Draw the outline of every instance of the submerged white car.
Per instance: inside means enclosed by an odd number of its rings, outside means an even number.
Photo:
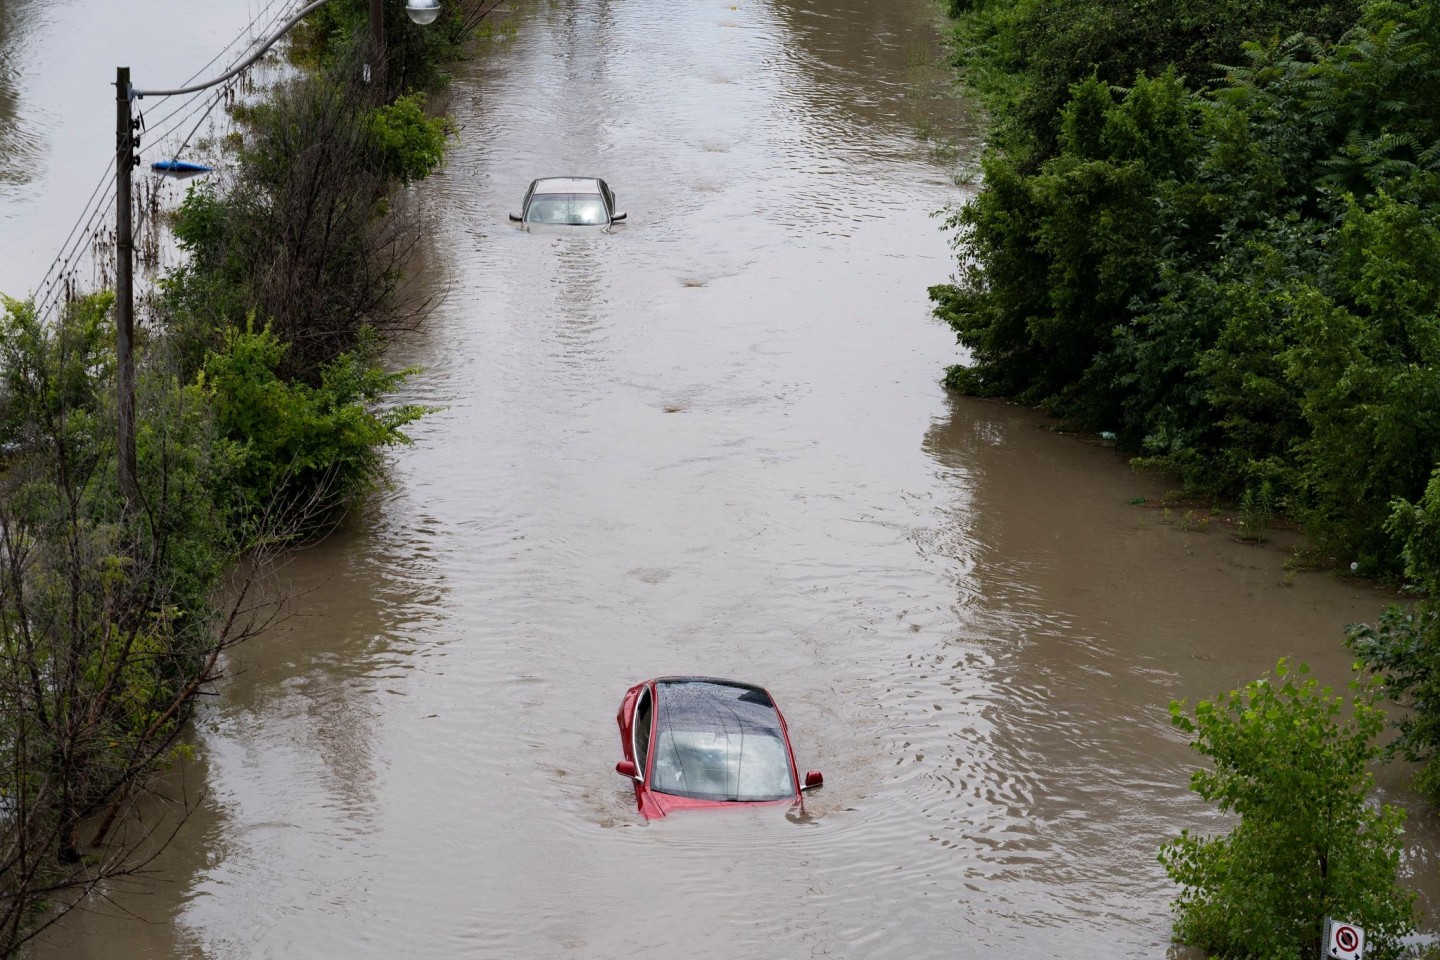
[[[528,225],[579,226],[607,226],[625,219],[626,213],[616,211],[615,196],[603,179],[576,177],[538,178],[530,184],[525,196],[521,214],[510,213],[510,220]]]

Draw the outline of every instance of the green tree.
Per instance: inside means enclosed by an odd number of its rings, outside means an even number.
[[[1242,42],[1301,33],[1334,42],[1353,24],[1361,5],[1355,0],[1159,0],[952,0],[949,11],[957,19],[957,60],[968,84],[980,91],[996,119],[996,139],[1009,151],[1024,156],[1028,165],[1038,165],[1059,151],[1064,108],[1074,85],[1091,76],[1105,84],[1126,85],[1139,72],[1156,76],[1172,65],[1197,90],[1216,78],[1217,65],[1236,61]]]
[[[1368,800],[1372,779],[1369,766],[1384,752],[1375,742],[1385,725],[1378,680],[1352,684],[1354,696],[1347,715],[1343,698],[1312,679],[1303,663],[1293,671],[1283,658],[1274,675],[1197,704],[1192,718],[1179,701],[1171,704],[1172,723],[1193,738],[1191,746],[1214,765],[1192,773],[1191,789],[1239,820],[1226,836],[1201,837],[1186,830],[1161,848],[1159,858],[1170,878],[1184,889],[1174,902],[1176,939],[1219,956],[1292,960],[1317,955],[1324,917],[1335,915],[1367,929],[1367,957],[1390,957],[1399,954],[1399,939],[1414,928],[1414,896],[1398,886],[1403,812],[1387,805],[1372,805]]]
[[[389,108],[372,109],[366,89],[336,77],[302,77],[275,89],[268,101],[251,112],[235,175],[223,187],[197,185],[178,209],[174,232],[189,261],[165,280],[163,310],[168,334],[181,338],[181,354],[188,363],[202,362],[208,352],[222,348],[219,334],[254,311],[287,346],[281,375],[318,385],[318,372],[342,354],[357,348],[362,327],[388,341],[417,325],[420,316],[398,295],[422,233],[395,178],[417,179],[432,170],[445,141],[446,122],[426,119],[415,101],[406,99]]]
[[[381,163],[386,172],[406,185],[425,178],[439,166],[444,158],[447,139],[455,133],[455,125],[447,117],[429,117],[424,110],[425,98],[421,93],[400,97],[393,103],[376,108],[365,121],[374,140],[374,148],[381,154]]]
[[[1377,625],[1356,624],[1347,628],[1349,646],[1368,668],[1384,674],[1388,697],[1406,709],[1396,722],[1399,733],[1390,750],[1422,765],[1415,785],[1440,807],[1440,467],[1436,467],[1424,495],[1417,504],[1397,498],[1387,529],[1403,540],[1406,575],[1425,598],[1409,609],[1394,603],[1381,612]]]
[[[963,7],[964,33],[986,74],[967,64],[967,81],[990,85],[1017,103],[1046,86],[1049,112],[1027,140],[1004,125],[1030,123],[1024,110],[1008,113],[982,162],[984,190],[950,218],[960,256],[955,282],[931,288],[937,314],[954,328],[971,361],[946,372],[949,387],[1041,405],[1079,429],[1114,431],[1122,447],[1143,455],[1141,464],[1177,473],[1190,493],[1252,501],[1267,484],[1272,502],[1300,524],[1321,556],[1357,564],[1367,576],[1401,573],[1401,537],[1387,525],[1393,500],[1418,501],[1440,448],[1440,120],[1440,5],[1368,0],[1358,5],[1256,4],[1256,19],[1219,20],[1230,67],[1196,72],[1196,55],[1219,39],[1201,28],[1223,2],[1170,5],[1080,0],[1062,12],[1055,0],[990,0]],[[1056,77],[1072,78],[1060,99]],[[1117,74],[1124,63],[1145,73]],[[1288,32],[1309,23],[1314,35]]]
[[[436,87],[448,80],[442,65],[464,57],[464,44],[473,34],[481,19],[493,9],[473,0],[442,3],[438,19],[432,24],[420,26],[411,22],[401,3],[385,3],[380,7],[384,22],[387,94]],[[370,5],[368,0],[335,0],[308,16],[291,34],[289,47],[291,59],[306,65],[328,67],[344,62],[354,43],[368,44],[370,33]]]
[[[264,607],[251,588],[249,571],[263,569],[262,555],[225,580],[227,570],[246,545],[226,533],[227,511],[213,497],[224,464],[213,459],[209,413],[194,392],[180,390],[140,356],[137,405],[140,509],[132,509],[118,491],[114,444],[114,356],[107,314],[114,296],[104,293],[75,299],[47,320],[39,316],[32,302],[0,298],[0,798],[0,956],[14,956],[22,944],[106,881],[138,872],[164,841],[158,823],[133,819],[147,778],[186,749],[176,741],[197,695],[216,678],[222,652],[251,633],[255,623],[245,611]],[[222,610],[221,593],[237,605]]]
[[[422,406],[401,404],[381,408],[383,402],[413,370],[386,372],[379,364],[379,343],[363,331],[358,349],[341,355],[321,369],[319,386],[286,380],[277,373],[287,348],[268,326],[257,332],[251,323],[246,330],[229,330],[223,349],[211,354],[193,389],[203,397],[214,418],[218,444],[230,466],[227,494],[253,517],[284,511],[288,529],[308,533],[331,522],[337,513],[374,487],[380,481],[384,448],[410,442],[402,429],[428,411]]]

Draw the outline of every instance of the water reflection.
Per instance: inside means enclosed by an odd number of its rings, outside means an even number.
[[[949,399],[934,381],[954,351],[951,331],[931,321],[924,291],[954,269],[951,251],[928,213],[959,196],[919,121],[943,128],[957,107],[910,94],[935,7],[927,0],[632,0],[526,4],[457,76],[451,99],[463,135],[445,168],[421,186],[439,256],[420,274],[446,293],[425,331],[401,344],[394,360],[423,366],[404,399],[437,405],[394,459],[394,485],[347,534],[295,558],[298,618],[235,662],[235,679],[200,728],[220,827],[167,862],[178,891],[159,913],[181,930],[165,948],[135,949],[111,928],[109,956],[673,956],[1054,956],[1156,956],[1166,954],[1168,894],[1153,849],[1175,824],[1210,822],[1184,789],[1192,757],[1165,722],[1168,698],[1206,696],[1268,668],[1276,645],[1337,670],[1334,624],[1371,612],[1371,597],[1318,575],[1281,588],[1278,554],[1185,534],[1125,501],[1162,492],[1098,447],[1039,429],[1040,418],[1011,407]],[[621,777],[615,711],[624,689],[648,675],[727,675],[765,684],[784,706],[799,764],[827,774],[803,810],[640,821]],[[533,178],[558,172],[605,176],[631,217],[624,230],[594,238],[516,231],[506,219]]]
[[[226,859],[207,868],[188,916],[193,926],[219,907],[233,921],[237,905],[216,897],[237,882],[266,893],[249,901],[238,919],[257,938],[298,905],[284,891],[299,882],[308,893],[345,911],[357,892],[379,878],[385,868],[367,857],[349,858],[344,850],[371,842],[385,791],[388,744],[380,721],[392,700],[408,697],[429,626],[440,614],[446,591],[432,564],[435,527],[420,512],[401,530],[370,517],[297,556],[286,570],[297,615],[262,640],[243,649],[232,664],[224,702],[202,722],[202,746],[214,759],[211,780],[226,827]],[[331,863],[343,857],[346,869],[336,873]]]
[[[43,13],[54,5],[32,0],[16,0],[0,5],[0,228],[14,219],[14,204],[19,197],[19,190],[39,174],[39,165],[46,152],[46,140],[22,107],[21,93],[27,68],[31,66],[35,45],[35,34],[40,30]]]
[[[998,804],[951,818],[959,843],[987,836],[965,821],[997,824],[1001,838],[975,854],[1000,868],[986,872],[987,881],[1049,891],[1032,909],[1042,923],[1120,924],[1142,938],[1166,930],[1165,903],[1173,892],[1154,858],[1160,844],[1183,827],[1213,833],[1226,823],[1188,791],[1189,773],[1200,761],[1168,721],[1170,699],[1208,697],[1268,672],[1282,654],[1308,661],[1320,677],[1342,689],[1349,676],[1349,657],[1340,642],[1341,624],[1373,615],[1382,597],[1315,572],[1287,579],[1281,551],[1243,545],[1218,534],[1189,533],[1159,512],[1129,505],[1130,495],[1156,497],[1165,492],[1156,480],[1133,474],[1103,447],[1045,432],[1043,417],[1007,405],[954,398],[949,419],[930,430],[924,445],[947,475],[965,477],[966,492],[944,537],[975,545],[974,584],[960,592],[983,680],[965,699],[982,699],[985,724],[965,737],[991,750],[963,780],[982,783]],[[947,666],[937,654],[927,697],[975,680],[976,657]],[[935,733],[917,745],[939,753],[942,768],[976,762],[971,744],[957,747]],[[1413,818],[1407,859],[1432,860],[1440,835]],[[1409,870],[1432,928],[1436,877]],[[1150,904],[1148,920],[1136,915],[1138,904]]]

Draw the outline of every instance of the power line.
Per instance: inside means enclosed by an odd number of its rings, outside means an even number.
[[[235,46],[245,35],[250,34],[250,41],[243,47],[247,51],[270,33],[274,26],[284,15],[284,9],[273,15],[261,34],[257,37],[254,32],[257,25],[269,10],[280,5],[285,0],[270,0],[269,5],[243,28],[240,34],[210,60],[184,81],[181,86],[188,85],[211,67]],[[162,126],[199,100],[203,99],[203,92],[198,92],[178,104],[174,110],[155,121],[157,127]],[[183,117],[176,126],[184,122]]]
[[[62,244],[60,251],[48,267],[36,290],[37,315],[44,317],[56,306],[63,294],[74,293],[74,271],[81,259],[85,242],[96,240],[96,219],[114,203],[113,174],[116,159],[112,157]],[[259,43],[273,26],[285,15],[284,0],[269,0],[230,42],[186,80],[187,85],[249,36],[242,49],[248,50]],[[198,112],[202,123],[226,93],[223,89],[213,98],[196,95],[185,100],[158,122],[162,124],[179,117],[173,128],[157,133],[154,142],[158,145]],[[265,35],[255,36],[256,27],[268,16]],[[199,127],[198,122],[185,141],[186,145]],[[196,104],[196,100],[212,100],[207,104]],[[112,189],[104,191],[107,182],[112,184]]]

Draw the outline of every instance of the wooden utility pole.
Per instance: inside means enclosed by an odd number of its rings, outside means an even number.
[[[126,504],[133,505],[140,499],[136,471],[135,376],[133,354],[134,319],[133,290],[133,245],[131,171],[134,165],[137,143],[135,122],[132,117],[132,96],[129,67],[117,67],[116,126],[116,216],[117,248],[116,281],[116,332],[118,431],[117,452],[119,485]]]
[[[381,98],[386,96],[386,57],[383,12],[383,0],[370,0],[371,58],[371,72],[370,81]]]
[[[136,462],[135,379],[133,353],[134,317],[133,288],[133,241],[131,173],[138,159],[138,122],[133,118],[132,102],[144,96],[168,97],[202,91],[229,80],[254,63],[304,17],[324,6],[330,0],[313,0],[294,15],[239,64],[214,79],[173,90],[136,90],[131,86],[129,67],[117,67],[116,96],[116,223],[117,248],[116,299],[116,335],[118,407],[118,461],[119,485],[127,503],[133,505],[139,502]],[[369,0],[371,49],[367,66],[368,79],[383,100],[386,94],[386,58],[384,32],[384,0]],[[409,0],[406,11],[418,23],[433,22],[438,6],[426,0]]]

